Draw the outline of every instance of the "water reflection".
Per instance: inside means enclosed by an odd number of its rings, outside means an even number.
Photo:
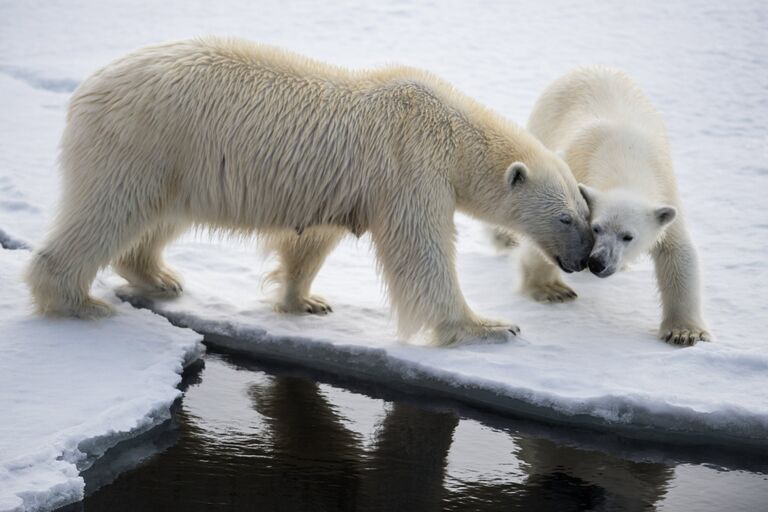
[[[301,510],[310,503],[315,510],[355,510],[355,502],[359,491],[362,468],[361,461],[363,453],[359,446],[359,437],[345,427],[332,406],[320,393],[317,383],[303,379],[292,377],[276,377],[266,386],[254,385],[248,391],[255,409],[267,419],[272,454],[271,463],[273,471],[277,478],[275,492],[279,495],[280,507],[285,510]]]
[[[526,463],[529,474],[520,502],[521,510],[649,510],[664,496],[669,481],[673,475],[673,469],[661,463],[628,461],[606,454],[563,446],[545,439],[521,439],[518,455]]]
[[[152,441],[162,451],[95,492],[73,509],[118,511],[187,510],[363,511],[510,510],[650,510],[663,501],[675,476],[675,462],[660,455],[656,446],[640,451],[621,439],[609,450],[557,438],[565,431],[528,422],[474,414],[479,420],[467,417],[466,411],[452,404],[428,402],[388,391],[366,389],[356,393],[318,382],[316,377],[277,368],[265,369],[230,356],[210,354],[205,368],[187,380],[187,395],[178,405],[173,427],[162,430],[175,432],[173,446]],[[109,460],[124,460],[118,453],[107,458],[85,474],[89,490],[108,482]],[[585,437],[605,446],[598,435],[583,433]]]
[[[443,495],[443,481],[448,451],[451,445],[453,431],[459,420],[455,414],[435,412],[402,403],[395,402],[376,431],[373,447],[368,452],[362,448],[361,435],[346,428],[336,409],[322,393],[318,384],[299,377],[276,377],[266,386],[255,385],[248,389],[255,409],[268,420],[272,450],[280,456],[274,459],[274,471],[284,476],[280,485],[280,493],[283,497],[280,507],[286,510],[301,510],[309,503],[314,510],[415,510],[424,511],[439,510]]]

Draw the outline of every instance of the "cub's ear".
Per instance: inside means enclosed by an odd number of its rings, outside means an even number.
[[[598,194],[596,190],[587,186],[583,184],[578,184],[579,190],[582,196],[590,209],[594,207]]]
[[[675,219],[677,214],[677,210],[673,207],[669,206],[664,206],[658,208],[654,210],[654,216],[660,226],[664,226],[669,224]]]
[[[505,176],[506,181],[509,187],[513,188],[523,182],[527,179],[529,174],[529,170],[525,164],[521,162],[513,162],[506,171]]]

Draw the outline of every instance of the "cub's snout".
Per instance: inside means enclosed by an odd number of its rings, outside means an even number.
[[[588,264],[590,272],[600,277],[607,277],[607,275],[603,275],[604,271],[606,270],[606,266],[604,262],[598,258],[590,258]]]

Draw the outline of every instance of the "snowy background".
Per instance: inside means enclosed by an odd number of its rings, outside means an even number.
[[[271,313],[261,276],[275,263],[260,257],[256,247],[189,236],[169,249],[168,260],[187,280],[183,299],[152,305],[178,323],[241,341],[239,348],[280,352],[282,357],[351,373],[379,368],[378,377],[442,387],[502,408],[526,404],[542,414],[620,427],[634,426],[751,440],[768,438],[768,287],[766,197],[768,189],[768,9],[761,0],[722,2],[658,1],[622,5],[596,1],[488,2],[289,2],[185,2],[0,1],[0,242],[7,248],[40,242],[54,210],[59,186],[55,159],[69,96],[83,78],[115,58],[146,44],[210,34],[242,36],[350,67],[370,67],[396,62],[428,69],[522,125],[538,95],[553,80],[576,65],[598,63],[624,68],[647,92],[667,119],[682,199],[702,260],[706,315],[717,341],[680,350],[654,339],[660,315],[650,263],[643,260],[629,271],[603,281],[586,274],[568,277],[580,296],[576,303],[549,306],[532,303],[517,293],[518,277],[514,257],[496,254],[479,223],[458,216],[461,279],[465,294],[477,313],[513,321],[523,328],[523,338],[504,346],[436,350],[402,345],[397,340],[366,239],[345,241],[330,257],[314,288],[333,302],[335,314],[327,317],[278,317]],[[49,508],[78,499],[83,491],[79,471],[108,446],[165,418],[183,365],[200,353],[199,335],[172,326],[161,317],[123,305],[115,318],[95,324],[35,318],[29,314],[28,297],[18,278],[27,251],[0,250],[0,510]],[[114,301],[120,279],[105,272],[93,292]]]

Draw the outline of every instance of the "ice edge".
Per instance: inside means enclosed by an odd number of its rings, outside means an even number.
[[[111,432],[78,440],[74,449],[64,448],[57,459],[70,465],[77,470],[77,478],[81,480],[82,485],[77,493],[70,490],[57,494],[54,487],[41,490],[20,492],[16,496],[22,501],[19,506],[8,509],[2,508],[0,512],[13,512],[21,510],[53,510],[79,502],[84,498],[85,485],[82,474],[107,452],[125,441],[129,441],[167,422],[171,417],[171,408],[173,404],[183,394],[179,390],[173,397],[154,406],[142,417],[137,419],[133,428]],[[204,346],[198,341],[185,352],[182,356],[180,371],[176,373],[178,377],[177,387],[181,382],[183,370],[198,360],[204,352]],[[110,410],[106,410],[104,414],[109,414]]]
[[[129,298],[136,307],[148,307],[177,326],[189,328],[203,335],[210,345],[253,357],[296,365],[393,388],[405,389],[456,400],[468,405],[507,415],[519,416],[565,426],[593,428],[643,440],[673,442],[684,445],[701,444],[721,444],[748,445],[768,449],[768,417],[754,415],[736,408],[728,410],[728,414],[702,412],[691,408],[667,404],[663,410],[658,410],[658,404],[652,404],[655,411],[642,403],[642,397],[608,395],[586,398],[575,406],[559,397],[473,377],[469,379],[461,375],[443,371],[391,355],[384,349],[347,345],[337,345],[324,340],[273,334],[262,328],[235,326],[223,321],[205,320],[188,314],[164,311],[145,300]]]

